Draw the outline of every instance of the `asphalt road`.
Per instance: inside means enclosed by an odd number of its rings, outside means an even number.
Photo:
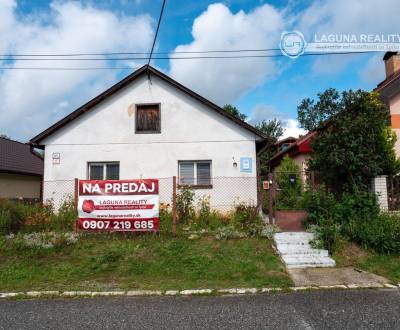
[[[205,329],[400,329],[400,292],[396,289],[384,289],[380,290],[356,290],[304,292],[239,296],[199,297],[136,297],[68,299],[0,301],[0,329],[7,329]]]

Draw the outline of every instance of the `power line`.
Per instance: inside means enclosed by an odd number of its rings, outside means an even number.
[[[71,70],[132,70],[132,67],[13,67],[0,67],[0,70],[62,70],[66,71]],[[153,59],[166,60],[183,60],[206,59],[232,59],[255,58],[264,58],[281,57],[285,56],[282,54],[276,54],[272,55],[260,55],[238,56],[201,56],[179,57],[153,57]],[[312,56],[342,55],[376,53],[372,51],[361,51],[357,52],[342,52],[320,53],[309,53],[303,54],[299,57]],[[148,60],[150,57],[134,57],[130,58],[125,58],[121,60]],[[27,60],[50,60],[48,59],[24,59]],[[83,60],[95,60],[93,59],[80,59]]]
[[[229,59],[252,58],[265,58],[282,57],[286,55],[282,54],[265,54],[263,55],[244,55],[222,56],[166,56],[152,57],[148,56],[140,57],[126,57],[104,58],[42,58],[25,58],[17,59],[17,61],[103,61],[105,60],[112,61],[144,60],[156,59],[163,60],[172,60],[205,59]],[[359,54],[371,53],[375,53],[375,51],[359,51],[355,52],[338,52],[316,53],[306,53],[300,56],[317,56],[336,55]],[[4,57],[0,57],[0,61],[12,61],[14,58]]]
[[[150,55],[148,59],[148,64],[147,62],[148,66],[150,62],[153,54],[154,48],[156,41],[159,30],[160,25],[164,9],[166,0],[163,0],[162,6],[161,8],[160,15],[158,21],[156,30],[152,46],[150,53]]]
[[[38,53],[32,54],[0,54],[1,57],[62,57],[67,57],[90,56],[104,56],[127,55],[149,55],[149,52],[106,52],[104,53],[75,53],[61,54],[63,53],[55,54],[36,54]],[[219,50],[214,50],[192,51],[180,51],[158,52],[153,52],[153,54],[161,55],[178,54],[192,54],[215,53],[231,53],[254,52],[258,52],[279,51],[279,48],[265,48],[261,49],[253,49]]]

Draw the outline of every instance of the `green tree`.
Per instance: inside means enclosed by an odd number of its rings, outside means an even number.
[[[231,114],[236,117],[244,121],[247,117],[248,116],[244,114],[239,111],[236,107],[229,104],[227,104],[223,106],[223,109]]]
[[[283,126],[281,121],[275,118],[268,121],[264,120],[257,124],[255,127],[259,130],[265,134],[271,146],[260,156],[260,165],[261,175],[263,176],[267,175],[269,171],[269,167],[268,163],[274,153],[272,147],[279,139],[283,134]]]
[[[283,135],[283,131],[282,122],[275,118],[269,121],[263,120],[254,126],[266,135],[269,139],[275,143],[277,142],[279,138]]]
[[[340,191],[347,187],[366,189],[371,178],[383,174],[394,174],[400,171],[400,164],[395,155],[393,147],[396,139],[395,135],[388,126],[388,110],[380,100],[378,94],[366,92],[361,90],[354,91],[350,90],[339,93],[333,89],[329,89],[319,94],[317,101],[306,99],[302,101],[298,108],[298,118],[302,127],[308,130],[317,130],[318,132],[311,145],[314,155],[309,164],[310,169],[317,171],[320,178],[330,187]]]

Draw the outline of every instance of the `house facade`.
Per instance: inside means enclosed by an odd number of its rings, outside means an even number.
[[[196,193],[197,197],[204,195],[210,196],[211,206],[215,208],[230,208],[236,201],[257,204],[257,155],[265,145],[265,139],[262,133],[246,123],[232,116],[216,105],[197,94],[150,66],[144,66],[32,139],[31,144],[45,149],[44,166],[44,200],[52,199],[57,203],[74,191],[72,182],[75,178],[82,179],[121,179],[158,178],[160,182],[160,202],[170,203],[172,196],[172,177],[177,176],[179,185],[190,185]]]
[[[0,138],[0,198],[24,200],[39,200],[41,199],[43,171],[43,159],[27,144],[1,137]]]
[[[391,127],[397,135],[397,140],[395,144],[395,150],[397,157],[400,157],[400,54],[397,52],[388,52],[384,55],[383,60],[385,64],[385,70],[386,76],[385,80],[379,83],[375,91],[379,92],[382,99],[386,104],[390,111],[390,117]]]
[[[308,170],[308,163],[312,156],[311,142],[317,132],[310,132],[296,139],[290,138],[278,141],[277,144],[279,146],[278,151],[269,161],[270,168],[273,173],[277,172],[282,160],[286,155],[293,159],[294,163],[298,166],[301,172],[301,178],[303,183],[306,183],[307,175],[306,171]]]

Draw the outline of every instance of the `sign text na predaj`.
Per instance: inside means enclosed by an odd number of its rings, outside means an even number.
[[[78,192],[78,228],[82,230],[107,231],[159,231],[159,187],[157,179],[141,179],[139,180],[80,180]]]

